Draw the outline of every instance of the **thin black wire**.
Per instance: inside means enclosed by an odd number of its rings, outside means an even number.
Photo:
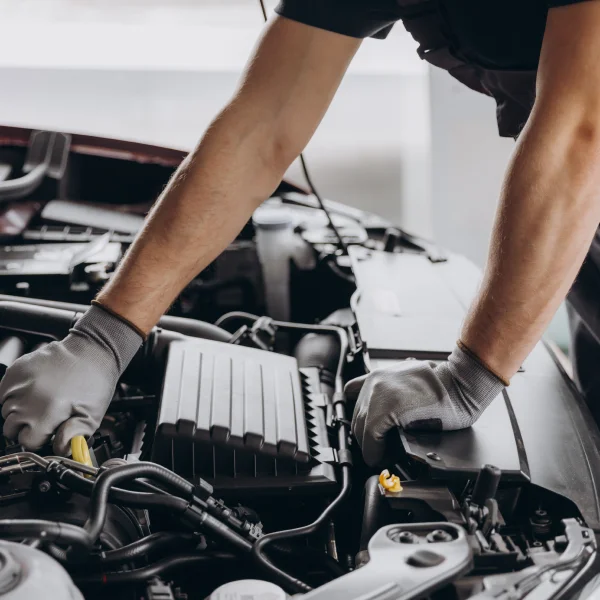
[[[334,223],[332,217],[321,196],[318,192],[313,183],[310,175],[308,169],[303,153],[300,153],[299,157],[303,173],[311,193],[316,199],[321,209],[327,217],[329,225],[337,239],[339,248],[341,249],[344,254],[348,255],[348,247],[336,225]],[[258,0],[259,3],[265,23],[268,19],[264,0]]]
[[[348,255],[348,247],[337,227],[334,223],[331,215],[319,193],[317,191],[311,179],[303,153],[300,153],[299,157],[303,172],[311,193],[315,196],[320,207],[327,217],[330,226],[338,240],[338,245],[344,254]]]
[[[259,1],[263,16],[265,23],[268,19],[266,9],[264,2],[264,0],[259,0]]]

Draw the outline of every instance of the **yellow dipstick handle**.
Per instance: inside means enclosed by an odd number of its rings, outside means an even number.
[[[387,491],[392,492],[401,492],[403,488],[402,488],[400,480],[397,475],[390,475],[389,471],[386,469],[381,472],[379,476],[379,482],[382,487]]]
[[[93,467],[93,464],[91,459],[87,442],[84,436],[79,435],[72,438],[71,443],[72,456],[74,460],[80,463],[88,466]]]

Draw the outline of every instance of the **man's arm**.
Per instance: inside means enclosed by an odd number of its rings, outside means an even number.
[[[66,338],[22,357],[9,367],[0,384],[4,435],[31,449],[38,449],[54,435],[54,450],[60,454],[68,453],[70,441],[77,435],[91,436],[99,426],[120,377],[142,343],[142,335],[150,330],[187,282],[197,275],[234,239],[258,205],[274,191],[287,167],[307,143],[325,112],[360,41],[278,17],[268,25],[248,65],[240,87],[229,104],[215,120],[194,152],[183,162],[152,211],[142,231],[108,286],[99,295],[100,306],[92,306],[77,322]]]
[[[585,2],[580,4],[550,10],[539,68],[537,98],[531,117],[521,136],[508,171],[496,220],[483,284],[463,328],[462,340],[487,366],[507,380],[511,378],[543,333],[559,305],[569,290],[589,248],[600,219],[600,63],[600,2]]]
[[[308,142],[326,111],[351,60],[360,44],[360,40],[315,28],[277,16],[267,27],[249,63],[239,88],[231,101],[214,121],[197,147],[182,164],[154,207],[143,229],[111,281],[99,295],[100,302],[144,331],[149,331],[187,283],[217,257],[236,236],[261,202],[273,192],[288,167]]]
[[[586,2],[550,10],[539,71],[537,100],[531,117],[522,134],[507,174],[492,239],[490,253],[482,286],[465,322],[460,342],[446,362],[405,361],[394,368],[375,371],[346,385],[348,396],[357,398],[352,427],[367,463],[375,465],[384,457],[386,435],[395,428],[452,430],[470,427],[499,394],[539,339],[571,285],[590,245],[600,219],[600,69],[596,61],[600,53],[600,2]]]

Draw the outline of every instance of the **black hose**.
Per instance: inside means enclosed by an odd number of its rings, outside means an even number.
[[[360,551],[367,550],[368,544],[371,539],[380,527],[383,504],[384,499],[379,488],[379,480],[377,476],[372,476],[366,481],[364,492],[364,504],[362,526],[360,540]]]
[[[234,320],[239,320],[256,321],[259,317],[256,315],[247,312],[239,311],[232,311],[223,315],[216,320],[214,324],[217,327],[221,327],[228,322]]]
[[[154,463],[146,463],[140,462],[115,467],[100,474],[95,482],[90,499],[90,514],[83,528],[88,532],[93,541],[97,540],[103,528],[106,517],[108,500],[111,488],[121,482],[142,477],[157,480],[175,491],[191,500],[193,496],[194,486],[179,476],[165,468]]]
[[[114,487],[110,489],[109,496],[110,501],[131,507],[147,509],[162,509],[169,510],[173,512],[185,512],[188,506],[188,502],[178,497],[170,495],[159,489],[144,482],[144,486],[151,489],[152,493],[132,491]],[[71,470],[58,467],[60,468],[58,479],[63,485],[76,492],[89,497],[93,491],[94,485],[93,481],[85,478]],[[48,473],[52,473],[53,468],[50,468]]]
[[[339,340],[332,334],[325,334],[309,333],[303,337],[295,347],[294,354],[301,368],[318,368],[320,372],[325,372],[330,376],[327,380],[334,380],[340,353]],[[332,383],[332,381],[327,381],[327,383]]]
[[[193,495],[193,485],[164,467],[153,463],[135,463],[115,467],[100,474],[94,483],[90,501],[90,515],[83,527],[94,543],[97,540],[105,522],[109,497],[114,485],[129,480],[144,477],[156,480],[188,498],[185,499],[165,493],[151,494],[120,490],[114,495],[129,497],[133,494],[134,501],[143,506],[147,500],[152,500],[154,505],[165,507],[181,513],[182,520],[189,526],[195,529],[202,529],[245,553],[250,553],[253,545],[238,533],[211,515],[201,506],[192,504],[197,500]],[[76,482],[75,478],[67,475],[67,481]]]
[[[63,339],[76,321],[79,314],[72,310],[64,310],[9,301],[0,301],[0,329],[12,331],[25,334],[38,335],[55,340]]]
[[[6,519],[0,521],[0,539],[41,539],[45,542],[56,542],[69,545],[79,551],[83,551],[87,554],[92,546],[94,541],[91,537],[83,528],[67,523],[35,519]]]
[[[154,533],[146,537],[121,548],[103,552],[99,558],[103,565],[109,565],[125,563],[134,561],[140,558],[145,558],[149,555],[176,549],[182,550],[182,546],[188,546],[192,547],[198,543],[198,536],[188,533],[170,532],[166,531]]]
[[[194,319],[166,315],[161,317],[157,325],[159,328],[184,334],[188,336],[217,341],[227,342],[231,339],[231,334],[224,330],[212,324]],[[0,294],[0,303],[8,302],[36,306],[44,308],[64,310],[76,313],[83,313],[89,309],[89,305],[70,303],[43,299],[31,298],[26,298]]]
[[[341,349],[338,337],[332,332],[321,332],[317,333],[309,333],[303,337],[296,346],[294,353],[300,368],[318,368],[321,384],[325,386],[325,392],[331,393],[331,387],[335,385],[335,378],[340,358]],[[337,310],[323,320],[320,324],[348,329],[356,321],[350,308]]]
[[[236,555],[228,553],[220,553],[215,552],[203,554],[183,554],[163,559],[151,565],[130,571],[118,572],[112,572],[79,576],[75,574],[73,576],[74,581],[80,585],[95,585],[100,584],[104,585],[135,584],[144,583],[154,577],[163,575],[174,570],[219,561],[234,561],[239,559]]]
[[[338,495],[333,501],[317,519],[311,523],[307,525],[293,529],[274,532],[267,534],[255,542],[252,552],[253,558],[275,578],[277,582],[295,592],[301,593],[310,592],[312,588],[303,582],[291,576],[272,563],[264,554],[265,547],[271,543],[305,536],[315,532],[321,527],[345,499],[351,488],[351,471],[349,466],[346,465],[342,467],[342,487]]]

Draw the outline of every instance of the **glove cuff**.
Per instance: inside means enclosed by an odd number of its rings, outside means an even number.
[[[103,347],[111,351],[115,358],[120,374],[124,371],[139,349],[144,340],[141,334],[123,320],[109,312],[99,305],[92,305],[78,321],[71,330],[70,334],[82,334],[90,338]]]
[[[468,355],[484,367],[488,371],[497,377],[505,386],[509,386],[510,382],[504,378],[497,372],[493,369],[465,344],[459,339],[457,343],[458,348]]]
[[[480,409],[484,409],[489,403],[503,391],[506,386],[505,382],[498,376],[490,370],[470,351],[464,348],[463,344],[459,344],[448,358],[448,368],[454,380],[462,390],[466,397],[470,398],[477,399]]]
[[[145,333],[133,323],[129,320],[124,317],[101,302],[97,300],[92,300],[91,305],[99,307],[113,316],[123,322],[135,331],[141,337],[144,342],[147,340],[147,334]]]

